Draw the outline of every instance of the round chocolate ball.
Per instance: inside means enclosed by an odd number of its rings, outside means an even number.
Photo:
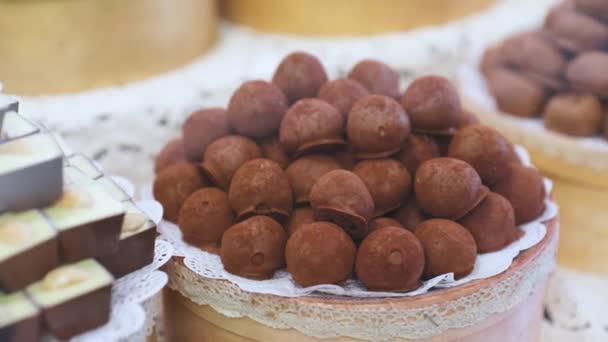
[[[217,188],[207,187],[196,191],[189,196],[184,203],[179,211],[178,224],[185,241],[192,245],[197,246],[213,243],[219,243],[225,230],[229,228],[233,223],[234,217],[228,201],[228,195],[223,191]]]
[[[290,216],[293,204],[292,192],[286,172],[279,165],[272,161],[267,159],[254,159],[243,164],[235,173],[228,192],[230,205],[239,220],[255,215],[267,215],[282,223]]]
[[[277,131],[288,107],[287,100],[284,94],[278,87],[271,83],[264,81],[258,80],[243,83],[233,94],[229,102],[227,110],[230,126],[240,134],[250,137],[259,138],[271,135]]]
[[[376,160],[364,160],[356,164],[353,171],[363,182],[367,188],[374,201],[375,210],[374,215],[376,217],[381,216],[401,206],[410,196],[412,179],[407,169],[399,161],[392,159],[378,159]]]
[[[309,98],[316,97],[322,85],[327,82],[327,75],[320,61],[315,56],[302,52],[295,52],[286,56],[281,62],[275,72],[272,81],[276,86],[282,90],[290,103],[293,103],[303,98]]]
[[[455,278],[459,279],[471,273],[474,268],[477,256],[477,249],[475,241],[473,237],[469,231],[461,225],[453,221],[442,219],[431,219],[421,223],[416,227],[415,234],[423,246],[425,258],[424,278],[429,279],[447,273],[454,273]]]
[[[351,146],[347,145],[344,149],[341,149],[336,151],[330,155],[333,158],[340,164],[342,168],[348,170],[352,170],[357,161],[353,150]]]
[[[552,36],[555,42],[563,49],[573,52],[578,52],[602,49],[608,47],[608,26],[596,19],[583,13],[577,11],[569,6],[558,6],[550,11],[545,20],[545,28]]]
[[[170,166],[163,170],[154,178],[153,189],[154,198],[162,204],[163,208],[163,218],[171,222],[177,222],[179,211],[186,200],[192,193],[201,188],[207,186],[207,182],[201,174],[198,168],[193,164],[185,162],[181,162]]]
[[[537,169],[513,163],[509,165],[508,171],[504,178],[498,181],[492,188],[493,191],[505,197],[512,204],[514,211],[516,224],[522,224],[533,220],[542,214],[545,208],[545,204],[546,192],[542,175]]]
[[[167,143],[161,150],[155,159],[155,163],[154,170],[155,174],[157,174],[166,168],[174,164],[181,162],[186,161],[186,156],[185,154],[183,140],[180,138],[175,138]]]
[[[322,221],[331,221],[336,223],[355,239],[361,239],[368,233],[368,224],[374,213],[374,202],[367,188],[361,179],[352,172],[344,170],[333,170],[320,177],[311,190],[310,195],[310,200],[314,213],[316,219]]]
[[[399,95],[399,73],[385,63],[375,60],[369,59],[365,59],[355,65],[348,75],[348,78],[356,80],[368,90],[372,94],[382,95],[397,99]]]
[[[232,226],[225,231],[221,243],[220,256],[225,269],[229,272],[235,275],[251,279],[259,280],[270,279],[276,270],[283,266],[284,262],[284,254],[286,242],[286,234],[282,226],[272,219],[266,216],[254,216],[246,220]]]
[[[538,83],[527,79],[517,72],[504,68],[497,68],[490,71],[486,74],[486,80],[490,92],[495,99],[498,108],[503,112],[514,115],[524,117],[534,117],[540,115],[542,107],[545,101],[546,97],[545,89]]]
[[[410,291],[418,288],[421,284],[420,280],[425,266],[425,259],[423,247],[414,234],[407,230],[399,227],[390,226],[374,230],[361,243],[356,256],[355,269],[358,278],[370,291]]]
[[[427,160],[441,156],[440,155],[440,151],[436,140],[426,135],[410,134],[404,143],[398,157],[402,164],[407,168],[411,175],[415,175],[416,172],[421,163]]]
[[[514,210],[510,202],[502,196],[491,191],[480,204],[461,219],[458,222],[471,233],[475,240],[479,254],[497,251],[517,240],[523,233],[515,224]]]
[[[494,129],[484,125],[478,124],[463,128],[454,136],[449,146],[448,156],[465,161],[475,169],[484,183],[490,185],[502,178],[507,171],[508,165],[512,160],[513,152],[513,146],[504,136]]]
[[[481,61],[479,66],[481,71],[484,75],[490,71],[496,68],[500,67],[504,67],[506,63],[504,62],[503,57],[502,59],[503,54],[501,50],[503,44],[496,46],[488,47],[484,52],[482,56]]]
[[[327,172],[341,168],[340,164],[331,157],[324,155],[308,155],[297,159],[287,167],[286,172],[294,194],[296,205],[302,205],[308,203],[310,191],[319,178]]]
[[[315,222],[313,209],[309,207],[301,207],[295,209],[289,219],[285,227],[287,232],[288,236],[291,236],[294,232],[298,230],[307,224]]]
[[[408,117],[402,107],[394,99],[381,95],[369,95],[355,102],[348,117],[347,126],[347,132],[349,141],[354,150],[357,157],[362,158],[383,158],[391,155],[399,151],[404,141],[410,133],[410,122]]]
[[[545,125],[548,129],[569,135],[581,137],[597,135],[601,130],[605,114],[601,103],[598,97],[590,94],[583,94],[567,93],[556,95],[550,99],[544,111]]]
[[[598,70],[608,70],[608,52],[592,51],[591,52],[581,53],[568,64],[566,71],[566,77],[575,89],[606,97],[608,94],[608,74],[602,72],[598,72]]]
[[[416,173],[414,185],[416,200],[420,208],[430,216],[455,220],[459,219],[480,203],[488,192],[488,188],[483,185],[480,177],[473,167],[467,163],[458,159],[442,157],[428,160],[421,165]]]
[[[369,224],[369,233],[370,233],[376,230],[386,227],[399,227],[403,229],[404,229],[400,222],[399,222],[395,219],[388,217],[378,217],[373,219],[372,219],[370,223]]]
[[[393,217],[405,228],[413,232],[418,224],[429,219],[420,209],[415,199],[411,199],[403,206],[393,214]]]
[[[290,158],[280,144],[278,137],[268,137],[270,138],[263,139],[260,143],[262,154],[264,158],[269,159],[275,162],[280,165],[283,169],[287,168],[290,162]]]
[[[332,150],[345,144],[342,134],[344,127],[344,120],[342,116],[336,108],[324,101],[310,98],[312,99],[302,99],[291,106],[280,125],[280,142],[285,151],[299,155],[306,153],[321,151]]]
[[[322,86],[319,92],[318,97],[332,105],[339,110],[342,115],[346,119],[354,103],[361,98],[369,94],[366,88],[358,82],[352,79],[344,78],[331,81]]]
[[[209,108],[193,112],[186,120],[182,126],[182,130],[185,152],[188,159],[192,161],[200,161],[203,157],[206,147],[215,140],[230,133],[230,128],[228,122],[228,118],[225,110],[221,108]]]
[[[502,55],[501,57],[506,65],[520,70],[524,70],[533,74],[539,75],[552,78],[560,78],[564,70],[566,64],[566,60],[557,46],[553,44],[550,37],[545,33],[541,31],[528,31],[521,33],[515,34],[504,41],[501,49]],[[542,55],[542,59],[537,57]]]
[[[458,126],[460,113],[462,111],[460,99],[458,92],[449,80],[440,76],[431,75],[418,78],[410,84],[401,98],[401,104],[410,117],[412,124],[414,130],[422,132],[446,132],[453,129]]]
[[[306,225],[294,232],[289,239],[285,251],[285,258],[288,270],[298,284],[304,287],[322,284],[338,284],[349,279],[352,274],[356,251],[356,246],[350,237],[338,226],[329,222],[315,222]]]
[[[257,144],[252,140],[245,137],[233,135],[229,135],[218,139],[211,143],[205,151],[201,166],[202,170],[212,183],[224,190],[227,191],[234,174],[239,167],[247,161],[261,157],[262,153]]]

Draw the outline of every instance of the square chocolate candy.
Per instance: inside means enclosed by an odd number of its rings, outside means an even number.
[[[33,122],[21,115],[16,112],[10,111],[5,114],[4,119],[3,125],[0,129],[0,140],[9,140],[22,137],[33,134],[39,132],[39,127],[34,124]]]
[[[23,292],[18,292],[7,294],[0,292],[0,341],[5,342],[38,342],[40,335],[40,313],[37,307],[27,298]]]

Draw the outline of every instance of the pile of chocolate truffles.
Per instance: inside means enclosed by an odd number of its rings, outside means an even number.
[[[492,128],[478,124],[472,114],[463,111],[457,91],[447,79],[439,76],[427,76],[415,80],[404,93],[400,93],[398,72],[381,62],[367,59],[354,66],[347,78],[329,81],[323,66],[315,56],[297,51],[285,57],[275,72],[272,83],[259,80],[246,82],[234,92],[226,109],[214,108],[193,112],[184,124],[182,137],[168,143],[157,157],[154,193],[165,209],[164,218],[178,224],[186,242],[208,252],[219,254],[226,270],[236,275],[257,280],[272,278],[276,270],[285,267],[299,285],[338,284],[354,276],[372,291],[410,291],[420,286],[421,280],[452,272],[459,279],[472,272],[478,254],[500,250],[520,237],[522,232],[516,225],[535,219],[544,210],[545,188],[538,170],[521,165],[510,142]]]
[[[566,0],[555,7],[547,14],[543,27],[537,30],[520,33],[510,37],[498,45],[486,50],[480,66],[490,91],[496,100],[498,108],[503,112],[522,117],[532,117],[543,116],[546,129],[577,137],[588,137],[600,135],[608,140],[608,102],[608,18],[608,0]]]

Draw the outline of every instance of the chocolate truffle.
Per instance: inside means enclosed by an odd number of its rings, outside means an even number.
[[[185,154],[183,141],[181,138],[177,138],[170,141],[164,146],[155,159],[155,165],[154,170],[156,175],[157,174],[166,168],[176,163],[186,161],[186,156]]]
[[[481,179],[473,167],[467,163],[458,159],[442,157],[428,160],[421,165],[416,173],[414,185],[417,203],[424,212],[434,217],[446,218],[456,220],[463,216],[480,203],[488,192],[487,188],[482,184]]]
[[[239,220],[255,215],[267,215],[282,223],[290,216],[293,204],[292,192],[286,172],[279,165],[272,161],[267,159],[254,159],[243,164],[234,175],[228,194],[230,205]]]
[[[184,241],[195,246],[200,246],[211,243],[219,243],[224,232],[227,229],[232,225],[234,216],[230,207],[227,194],[223,191],[216,188],[208,187],[196,191],[187,198],[179,212],[178,224],[183,235]]]
[[[294,232],[307,224],[315,222],[313,209],[309,207],[301,207],[295,209],[289,219],[285,227],[287,232],[288,236],[291,236]]]
[[[506,176],[491,187],[493,191],[505,197],[512,204],[514,211],[516,224],[520,224],[528,222],[540,216],[544,210],[546,193],[543,178],[537,169],[516,164],[510,164]]]
[[[422,162],[440,156],[440,151],[436,141],[432,138],[426,135],[410,134],[404,143],[400,153],[399,153],[398,158],[408,170],[411,175],[415,175],[416,171]]]
[[[292,188],[295,199],[295,204],[300,205],[305,204],[309,202],[309,195],[311,189],[321,176],[330,171],[342,168],[333,158],[323,155],[307,155],[296,160],[286,169],[286,173]]]
[[[364,160],[355,165],[353,172],[363,181],[374,201],[375,210],[374,215],[376,217],[381,216],[399,207],[409,196],[411,192],[411,185],[412,179],[407,169],[399,161],[392,159],[379,159],[375,160]]]
[[[247,161],[261,157],[262,153],[257,144],[252,140],[245,137],[233,135],[229,135],[218,139],[209,145],[204,154],[203,161],[201,165],[202,170],[210,180],[214,184],[224,190],[228,190],[232,177],[238,168]]]
[[[428,219],[428,218],[420,209],[414,198],[407,202],[408,203],[403,206],[393,214],[393,217],[405,228],[413,232],[418,224]]]
[[[198,168],[193,164],[185,162],[181,162],[166,168],[156,175],[153,186],[153,192],[155,199],[161,203],[164,209],[163,216],[166,220],[177,223],[179,211],[186,200],[193,192],[207,185],[207,183],[200,173]]]
[[[363,240],[359,247],[356,258],[355,269],[358,278],[370,291],[410,291],[418,288],[421,284],[420,280],[425,266],[425,259],[423,247],[414,234],[407,230],[397,227],[391,226],[374,230]]]
[[[557,44],[564,49],[573,52],[579,52],[600,49],[608,47],[608,26],[592,17],[579,12],[573,9],[567,8],[569,6],[558,6],[551,11],[547,16],[545,22],[545,29],[550,33]]]
[[[477,172],[485,184],[493,184],[498,180],[503,177],[507,170],[508,164],[512,161],[513,147],[511,143],[502,135],[494,129],[484,125],[478,124],[461,129],[453,138],[448,151],[448,156],[454,158],[462,160],[470,164]]]
[[[546,95],[544,88],[538,83],[525,78],[516,72],[505,68],[497,68],[490,71],[486,74],[486,81],[492,95],[495,99],[498,107],[500,111],[510,114],[523,117],[532,117],[540,115],[542,106],[544,104]]]
[[[491,191],[480,204],[458,222],[467,229],[471,233],[475,240],[479,254],[497,251],[508,245],[519,238],[523,233],[515,224],[515,218],[513,208],[509,201],[502,196]]]
[[[597,17],[604,20],[608,20],[608,3],[604,0],[576,0],[575,5],[577,9],[589,15]]]
[[[484,75],[490,71],[494,69],[499,67],[503,67],[505,63],[502,58],[502,50],[501,52],[502,43],[501,45],[490,47],[485,50],[482,56],[481,61],[479,66],[481,71]]]
[[[346,119],[354,103],[361,98],[369,94],[366,88],[364,87],[358,82],[352,79],[344,78],[331,81],[322,86],[319,92],[318,97],[336,107]]]
[[[549,37],[545,33],[538,31],[530,31],[517,34],[505,40],[501,48],[502,58],[505,64],[516,69],[525,71],[533,74],[550,78],[559,78],[563,72],[567,61],[558,48],[551,41]]]
[[[272,219],[266,216],[254,216],[246,220],[232,226],[225,231],[221,243],[220,256],[225,269],[229,272],[238,276],[258,280],[270,279],[276,270],[283,266],[285,246],[287,238],[284,230],[281,225]]]
[[[271,83],[264,81],[258,80],[244,83],[235,91],[230,99],[227,111],[230,126],[240,134],[250,137],[259,138],[271,135],[277,131],[288,107],[287,100],[284,94],[278,87]]]
[[[310,195],[311,205],[314,211],[315,219],[335,222],[340,226],[350,235],[355,239],[361,239],[367,234],[369,221],[372,217],[374,212],[374,202],[367,188],[361,179],[352,172],[344,170],[335,170],[327,173],[320,177],[311,190]]]
[[[352,170],[357,161],[353,150],[351,146],[347,145],[344,149],[341,149],[331,154],[331,157],[335,159],[339,163],[343,169]]]
[[[589,94],[580,94],[570,93],[568,94],[560,94],[555,96],[550,99],[544,111],[545,125],[548,129],[569,135],[582,137],[595,135],[599,133],[604,119],[604,112],[601,102],[596,96]]]
[[[194,161],[200,161],[203,157],[204,152],[207,146],[216,139],[229,134],[230,130],[228,122],[228,118],[225,110],[221,108],[210,108],[199,110],[194,112],[187,118],[182,127],[183,140],[186,155],[189,160]]]
[[[415,235],[420,241],[423,247],[425,257],[424,278],[429,279],[447,273],[454,273],[455,278],[458,279],[468,275],[473,271],[477,255],[477,249],[475,241],[470,232],[458,223],[449,220],[441,219],[432,219],[423,222],[416,227]]]
[[[303,98],[311,98],[316,96],[321,86],[327,82],[327,75],[320,61],[315,56],[302,52],[295,52],[286,56],[281,62],[275,72],[272,81],[276,86],[282,90],[290,103],[293,103]]]
[[[270,137],[261,141],[260,145],[262,152],[264,158],[272,160],[278,164],[284,169],[289,165],[290,161],[289,157],[280,144],[278,137]]]
[[[347,126],[347,131],[349,142],[354,149],[356,156],[360,158],[383,158],[393,154],[399,151],[403,142],[410,133],[410,122],[408,117],[402,107],[392,98],[380,95],[369,95],[355,102],[348,117]]]
[[[602,96],[608,96],[608,74],[604,72],[597,72],[601,70],[608,70],[608,53],[596,51],[582,53],[572,60],[567,67],[566,72],[566,78],[572,85],[576,89]]]
[[[410,117],[412,122],[413,130],[423,132],[448,132],[458,126],[459,122],[459,116],[462,110],[459,95],[457,91],[450,81],[443,77],[434,75],[417,78],[410,84],[401,98],[401,104]]]
[[[342,134],[344,126],[344,120],[342,116],[336,108],[324,101],[310,98],[312,99],[302,99],[291,106],[280,125],[280,143],[286,152],[298,155],[319,151],[332,150],[345,144]]]
[[[378,217],[373,219],[372,219],[369,225],[369,233],[376,230],[386,227],[399,227],[403,229],[404,229],[400,222],[399,222],[395,219],[387,217]]]
[[[468,111],[463,109],[464,110],[460,113],[460,117],[458,127],[459,129],[472,125],[480,123],[480,122],[476,115]]]
[[[352,274],[356,253],[356,246],[350,237],[338,226],[329,222],[315,222],[304,226],[293,233],[289,239],[285,251],[285,258],[288,270],[298,284],[304,287],[322,284],[336,284],[346,281]]]
[[[366,88],[371,94],[383,95],[396,99],[399,95],[399,73],[388,65],[379,61],[370,59],[365,59],[355,65],[348,75],[348,78],[356,80]]]

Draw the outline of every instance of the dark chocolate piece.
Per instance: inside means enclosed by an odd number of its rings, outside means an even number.
[[[23,292],[16,292],[11,294],[4,294],[0,293],[0,341],[7,342],[35,342],[39,341],[40,335],[40,315],[39,311],[33,303],[25,296]]]
[[[327,75],[320,61],[314,56],[310,54],[302,52],[295,52],[288,55],[281,61],[274,74],[272,82],[281,89],[287,98],[290,104],[302,99],[316,97],[322,85],[327,82]]]

